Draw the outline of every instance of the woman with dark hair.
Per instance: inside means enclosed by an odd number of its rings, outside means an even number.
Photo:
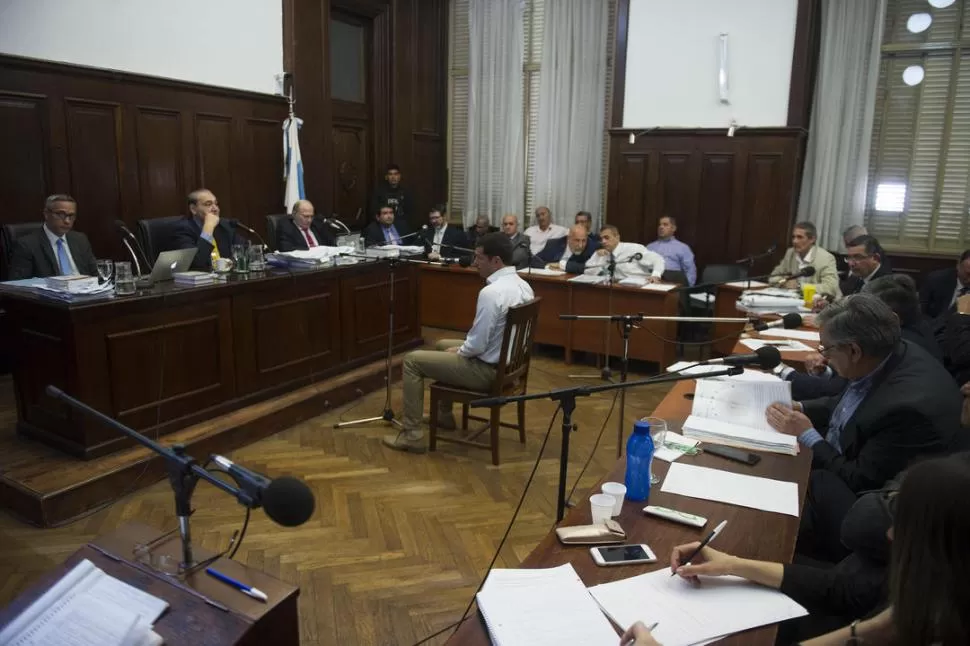
[[[895,519],[888,535],[892,541],[889,594],[889,607],[869,619],[855,621],[850,625],[820,637],[804,642],[804,646],[838,646],[853,644],[889,644],[903,646],[965,646],[970,643],[970,544],[970,453],[965,452],[920,463],[907,470],[895,500]],[[707,564],[723,563],[724,555],[706,547],[690,565],[680,565],[680,558],[692,552],[697,543],[676,547],[671,558],[673,571],[689,579],[712,570]],[[631,627],[621,642],[645,646],[656,644],[646,627],[639,623]]]

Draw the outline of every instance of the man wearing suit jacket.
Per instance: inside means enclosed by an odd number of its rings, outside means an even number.
[[[570,228],[567,236],[563,238],[550,240],[540,252],[532,258],[532,267],[562,270],[572,274],[583,274],[586,262],[600,246],[598,238],[594,240],[582,224],[577,224]]]
[[[410,234],[404,220],[396,220],[394,208],[386,205],[381,207],[374,222],[370,223],[363,231],[366,246],[372,246],[394,244],[406,245],[410,244],[405,238]]]
[[[810,222],[800,222],[795,224],[792,235],[792,246],[787,251],[781,262],[772,270],[773,282],[783,282],[785,287],[794,289],[804,284],[817,284],[816,293],[831,301],[838,300],[841,296],[835,258],[832,254],[816,245],[817,233],[815,225]],[[773,277],[795,274],[809,265],[816,270],[813,276],[789,280]]]
[[[461,249],[466,248],[466,240],[461,229],[448,224],[446,216],[447,212],[445,204],[440,204],[433,207],[429,213],[429,227],[420,231],[419,236],[426,248],[428,260],[436,261],[443,257],[459,257],[472,255]]]
[[[504,234],[508,236],[513,246],[512,262],[516,269],[522,269],[529,266],[531,257],[531,240],[528,235],[521,233],[518,229],[519,225],[517,216],[513,214],[508,214],[502,217],[501,229]]]
[[[208,189],[197,189],[189,194],[187,198],[189,214],[173,228],[173,244],[176,249],[187,249],[196,248],[197,252],[190,269],[202,271],[211,271],[213,260],[222,257],[231,259],[233,243],[242,242],[229,221],[220,219],[220,210],[217,198]]]
[[[859,294],[829,305],[817,316],[821,341],[819,352],[826,357],[835,370],[850,382],[840,396],[804,401],[791,408],[775,403],[766,409],[767,422],[776,430],[797,436],[799,444],[813,452],[813,462],[799,536],[799,552],[829,561],[837,561],[846,554],[838,538],[843,518],[860,493],[879,488],[903,470],[914,459],[947,451],[959,442],[961,399],[957,386],[941,364],[916,345],[900,339],[899,320],[886,303],[871,294]]]
[[[947,313],[955,304],[958,297],[964,293],[970,293],[970,250],[966,250],[962,254],[955,268],[945,269],[932,272],[924,280],[920,293],[921,306],[925,315],[931,319],[936,319]]]
[[[486,234],[499,231],[498,227],[491,226],[488,216],[481,215],[477,217],[474,225],[466,229],[466,247],[473,249],[477,246],[477,241]]]
[[[9,264],[9,280],[15,280],[77,274],[97,277],[97,263],[89,241],[83,233],[72,231],[77,217],[77,203],[70,195],[56,194],[47,198],[43,211],[44,223],[40,230],[21,237],[15,241]]]
[[[874,237],[867,235],[862,235],[848,242],[846,256],[850,275],[840,285],[841,292],[845,296],[861,292],[864,286],[877,279],[892,274],[891,267],[878,241]]]
[[[335,246],[336,238],[322,219],[315,218],[313,204],[307,200],[299,200],[293,204],[292,213],[292,218],[288,220],[281,220],[276,232],[276,241],[277,249],[281,252],[300,250],[306,250],[312,247],[323,246]]]

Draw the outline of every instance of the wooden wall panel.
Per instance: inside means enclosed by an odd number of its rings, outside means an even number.
[[[136,106],[136,146],[138,161],[140,198],[140,217],[145,218],[164,217],[181,212],[186,194],[183,161],[181,112],[153,107]]]
[[[196,117],[196,141],[195,146],[197,175],[193,186],[209,188],[216,195],[224,214],[230,217],[239,217],[234,208],[233,195],[233,175],[235,170],[232,164],[233,156],[231,116],[223,115],[201,114]],[[185,214],[187,206],[183,204],[180,212]]]
[[[0,195],[5,196],[3,211],[7,213],[39,214],[45,197],[49,194],[50,176],[47,161],[47,152],[49,140],[46,124],[46,97],[40,95],[0,91],[0,140],[5,151],[3,155],[17,160],[17,164],[9,164],[0,174]]]
[[[266,119],[247,119],[243,122],[249,147],[249,176],[246,180],[246,187],[242,194],[246,196],[245,205],[233,204],[239,218],[253,228],[265,227],[265,215],[284,212],[284,191],[285,187],[282,177],[282,163],[275,173],[271,172],[264,166],[264,160],[272,158],[275,152],[282,149],[282,129],[278,122]]]

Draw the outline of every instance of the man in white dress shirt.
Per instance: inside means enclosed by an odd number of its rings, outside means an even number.
[[[402,421],[403,430],[398,433],[384,436],[383,444],[396,450],[423,454],[427,450],[423,433],[424,379],[440,380],[452,385],[479,391],[487,391],[496,378],[496,367],[499,361],[508,308],[533,300],[534,293],[530,285],[519,277],[512,263],[512,246],[507,235],[500,233],[490,233],[480,238],[475,248],[474,265],[487,284],[479,292],[473,325],[464,340],[442,340],[437,343],[435,350],[416,350],[406,356],[403,367],[404,409]],[[456,429],[451,402],[441,402],[438,413],[438,427],[447,430]]]
[[[612,225],[606,225],[600,229],[600,240],[601,246],[586,263],[585,273],[595,275],[599,274],[608,275],[611,262],[615,263],[614,280],[619,281],[629,278],[647,276],[646,280],[651,283],[660,282],[665,266],[663,257],[639,244],[622,242],[617,228]]]
[[[566,237],[568,233],[567,227],[552,223],[552,218],[550,210],[544,206],[540,206],[535,211],[535,215],[536,223],[526,229],[524,233],[530,238],[531,251],[533,256],[538,255],[548,241]]]

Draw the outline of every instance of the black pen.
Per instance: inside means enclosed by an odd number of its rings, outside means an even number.
[[[700,544],[689,557],[679,564],[678,568],[684,565],[688,565],[703,549],[727,526],[727,521],[725,520],[716,526],[708,536],[702,540]],[[670,576],[676,575],[677,571],[675,569]]]

